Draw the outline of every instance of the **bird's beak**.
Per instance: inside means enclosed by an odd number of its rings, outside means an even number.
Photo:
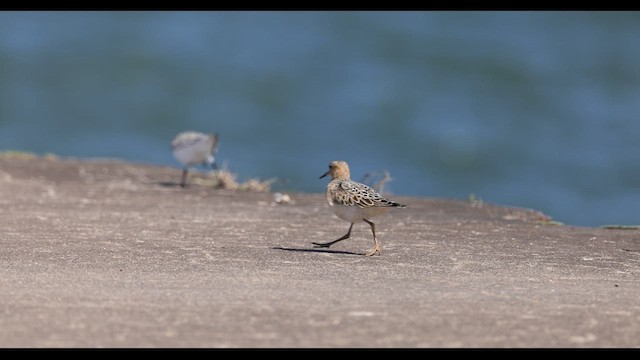
[[[319,179],[322,179],[323,178],[329,174],[329,171],[327,171],[327,172],[320,176]]]

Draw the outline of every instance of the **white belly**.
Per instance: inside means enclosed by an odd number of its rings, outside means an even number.
[[[363,218],[363,214],[362,209],[356,206],[349,206],[337,205],[335,204],[330,207],[335,215],[344,220],[353,223],[360,222]]]
[[[176,159],[180,162],[185,165],[197,165],[206,162],[211,154],[211,146],[205,141],[201,142],[179,148],[174,150],[173,153]]]
[[[331,209],[335,215],[344,220],[352,223],[356,223],[362,221],[365,219],[369,220],[374,217],[385,213],[391,208],[387,207],[377,207],[361,208],[357,206],[348,206],[340,205],[333,203],[329,203]]]

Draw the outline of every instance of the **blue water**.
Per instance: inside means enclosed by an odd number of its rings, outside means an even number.
[[[175,133],[185,130],[220,132],[218,160],[242,178],[284,178],[288,180],[274,189],[323,192],[327,179],[317,180],[332,159],[348,160],[355,180],[370,172],[390,171],[393,180],[384,187],[391,194],[466,199],[473,193],[487,202],[538,209],[571,225],[640,224],[640,12],[167,12],[0,12],[0,150],[18,150],[78,157],[110,157],[176,167],[176,181],[181,174],[168,146]]]

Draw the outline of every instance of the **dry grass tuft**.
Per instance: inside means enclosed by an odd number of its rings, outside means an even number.
[[[198,185],[211,187],[221,189],[236,191],[270,192],[271,184],[275,182],[278,179],[269,179],[262,181],[255,179],[250,179],[245,182],[240,183],[236,180],[237,176],[226,169],[210,172],[206,177],[194,177],[189,180],[191,182]]]

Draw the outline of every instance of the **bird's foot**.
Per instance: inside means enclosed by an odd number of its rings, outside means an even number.
[[[378,254],[376,255],[381,255],[381,250],[379,246],[375,246],[375,247],[371,249],[371,250],[366,253],[366,256],[372,256]]]

